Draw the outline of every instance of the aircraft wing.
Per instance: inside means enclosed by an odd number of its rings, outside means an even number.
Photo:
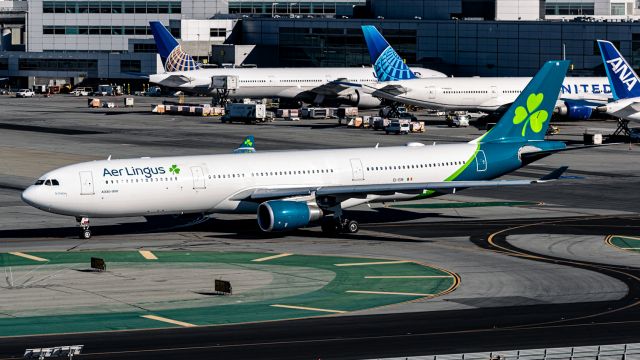
[[[402,183],[362,185],[314,187],[286,188],[271,189],[261,188],[239,194],[233,198],[239,201],[241,197],[246,200],[261,201],[311,195],[315,193],[315,197],[330,197],[351,198],[364,197],[368,195],[389,195],[397,193],[402,193],[409,194],[413,193],[418,194],[422,193],[426,190],[436,190],[455,191],[455,189],[461,189],[477,187],[489,187],[527,185],[537,184],[557,180],[567,169],[567,167],[561,167],[543,177],[538,179],[518,180],[495,180],[461,181],[430,182],[422,183]]]
[[[347,85],[346,79],[339,79],[336,81],[332,81],[314,88],[310,91],[316,94],[328,96],[332,96],[339,95],[346,92],[352,93],[354,87]]]
[[[640,112],[640,102],[636,102],[634,101],[623,107],[619,109],[614,112],[615,116],[623,118],[627,118],[636,115]]]
[[[356,88],[360,89],[365,93],[370,94],[375,97],[390,98],[403,94],[405,94],[410,90],[405,87],[401,85],[397,84],[390,84],[375,86],[371,85],[348,82],[337,80],[332,83],[352,88]]]
[[[170,75],[165,78],[161,80],[160,81],[159,83],[164,86],[173,87],[178,87],[187,83],[191,83],[192,79],[186,76],[182,75]]]

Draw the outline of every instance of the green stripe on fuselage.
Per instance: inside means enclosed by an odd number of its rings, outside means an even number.
[[[470,158],[458,169],[451,175],[443,181],[453,181],[464,172],[471,163],[475,160],[480,149],[480,144],[478,143],[474,152]],[[417,200],[424,199],[441,195],[435,191],[431,190],[425,189],[422,194],[419,195],[412,199]]]

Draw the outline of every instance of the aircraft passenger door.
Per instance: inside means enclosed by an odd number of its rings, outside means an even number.
[[[493,98],[497,98],[498,96],[498,91],[496,86],[491,86],[490,89],[491,97]]]
[[[81,171],[79,172],[81,187],[81,195],[93,195],[94,193],[94,188],[92,172],[90,171]]]
[[[427,89],[427,93],[428,99],[435,99],[436,97],[436,90],[435,86],[428,86]]]
[[[361,159],[350,159],[352,170],[352,180],[355,181],[360,181],[364,180],[364,174],[362,164],[360,160]]]
[[[204,174],[202,168],[198,166],[193,166],[195,167],[191,167],[192,176],[193,180],[193,188],[196,189],[206,189]]]
[[[487,170],[487,161],[485,153],[483,150],[479,150],[476,156],[477,170],[479,172],[483,172]]]

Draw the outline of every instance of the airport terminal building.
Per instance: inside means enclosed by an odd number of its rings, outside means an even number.
[[[182,43],[185,49],[203,63],[268,66],[357,66],[370,64],[360,28],[363,24],[376,24],[409,64],[429,67],[456,76],[531,76],[545,60],[565,57],[573,61],[572,75],[602,74],[601,62],[594,38],[612,40],[635,66],[640,60],[640,3],[633,0],[387,0],[257,1],[251,0],[215,1],[193,0],[127,0],[117,1],[95,0],[0,1],[0,26],[2,34],[0,45],[0,77],[9,77],[11,82],[23,86],[70,83],[74,85],[91,78],[95,81],[143,83],[145,74],[163,71],[148,26],[149,21],[161,20]]]

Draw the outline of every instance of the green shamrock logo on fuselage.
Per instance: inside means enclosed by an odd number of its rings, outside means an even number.
[[[543,125],[549,118],[549,113],[545,110],[540,110],[536,111],[542,103],[544,99],[544,94],[541,93],[537,94],[530,94],[527,100],[527,108],[520,106],[516,107],[513,123],[517,125],[526,120],[522,130],[522,136],[524,137],[529,124],[529,126],[533,132],[538,133],[542,130]]]
[[[176,165],[175,164],[173,165],[169,168],[169,172],[177,175],[178,174],[180,173],[180,168]]]

